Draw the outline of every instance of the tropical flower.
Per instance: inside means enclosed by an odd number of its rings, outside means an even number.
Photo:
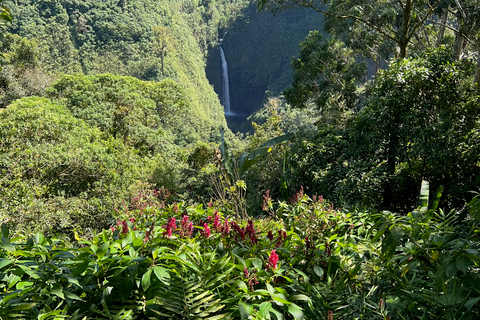
[[[277,267],[277,262],[278,264],[279,257],[276,253],[276,250],[272,250],[272,251],[270,255],[267,267],[267,271],[269,269],[276,269]]]

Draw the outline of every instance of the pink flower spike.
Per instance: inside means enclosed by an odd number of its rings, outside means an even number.
[[[220,218],[220,216],[216,211],[214,217],[213,227],[217,232],[220,231],[221,227]]]
[[[124,220],[121,222],[122,226],[122,233],[125,234],[129,232],[129,229],[126,221]]]
[[[277,268],[277,264],[279,259],[278,255],[277,255],[275,250],[272,250],[271,254],[270,255],[267,267],[267,271],[269,269],[275,269]]]
[[[224,223],[222,227],[222,231],[224,235],[224,236],[228,234],[229,234],[230,230],[230,225],[227,218],[226,217]]]
[[[204,228],[203,233],[202,233],[205,238],[208,238],[210,236],[211,232],[210,228],[208,227],[207,223],[204,223]]]

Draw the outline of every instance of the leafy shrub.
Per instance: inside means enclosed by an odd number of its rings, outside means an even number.
[[[288,203],[274,203],[266,194],[264,208],[271,214],[270,218],[240,221],[225,216],[212,205],[189,206],[182,202],[175,202],[166,190],[140,193],[119,209],[117,223],[91,239],[78,239],[71,244],[38,233],[32,238],[12,237],[6,225],[2,226],[0,253],[0,288],[6,294],[0,302],[0,316],[36,318],[61,317],[74,319],[99,318],[157,319],[162,318],[189,319],[354,319],[358,318],[377,319],[401,318],[406,319],[477,319],[480,311],[478,285],[478,222],[465,216],[463,222],[455,212],[445,214],[437,208],[439,192],[428,207],[428,193],[424,192],[419,208],[405,217],[387,212],[372,215],[365,212],[343,212],[335,209],[321,197],[308,198],[301,189]],[[478,205],[473,201],[467,208],[474,215]]]
[[[125,196],[129,185],[139,176],[134,167],[142,162],[132,149],[125,146],[119,141],[87,125],[84,121],[74,118],[66,108],[45,98],[32,97],[19,100],[0,112],[0,162],[2,166],[0,170],[0,210],[2,220],[10,220],[17,230],[25,231],[54,229],[63,230],[78,227],[82,229],[100,229],[108,224],[114,205],[115,199]]]

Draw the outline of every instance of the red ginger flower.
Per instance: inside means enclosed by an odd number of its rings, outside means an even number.
[[[222,226],[221,227],[221,231],[225,237],[228,233],[229,235],[230,229],[230,225],[227,218],[225,218],[225,220]]]
[[[276,269],[277,267],[277,262],[278,264],[279,257],[276,253],[276,250],[272,250],[272,251],[270,255],[267,267],[267,271],[269,269]]]
[[[216,231],[220,231],[221,229],[220,216],[216,210],[215,212],[213,226],[213,227],[215,230]]]
[[[273,234],[271,230],[269,232],[268,230],[267,238],[271,241],[273,241]]]
[[[251,220],[249,220],[246,229],[246,233],[250,238],[251,243],[252,245],[257,243],[258,241],[254,227],[253,221]]]
[[[248,278],[249,276],[249,272],[247,268],[245,266],[243,270],[243,271],[245,278]]]
[[[184,215],[182,219],[181,226],[181,236],[184,237],[191,237],[193,232],[193,224],[189,219],[188,215]]]
[[[211,232],[211,231],[207,223],[204,223],[204,229],[202,233],[205,238],[208,238],[210,236]]]
[[[174,218],[169,218],[168,225],[167,223],[166,230],[163,235],[168,235],[170,238],[172,235],[172,230],[175,230],[177,227],[175,221],[177,220]]]
[[[117,222],[117,226],[121,226],[122,227],[122,231],[120,231],[124,234],[128,233],[129,230],[127,222],[125,220],[121,221],[120,220]]]

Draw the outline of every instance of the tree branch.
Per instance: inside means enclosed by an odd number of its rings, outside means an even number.
[[[395,42],[396,42],[395,37],[389,34],[384,30],[368,21],[364,19],[354,15],[337,15],[330,13],[329,12],[316,7],[311,3],[307,3],[297,0],[293,0],[291,1],[295,3],[298,5],[307,7],[312,9],[326,16],[337,19],[346,19],[351,18],[355,20],[363,23],[369,27],[375,30],[387,38]]]
[[[430,5],[429,6],[430,8],[423,18],[419,20],[417,24],[415,24],[413,28],[408,31],[410,31],[409,34],[406,35],[409,41],[421,25],[424,25],[426,21],[430,16],[438,5],[440,4],[441,0],[437,0],[437,1],[434,6]]]

